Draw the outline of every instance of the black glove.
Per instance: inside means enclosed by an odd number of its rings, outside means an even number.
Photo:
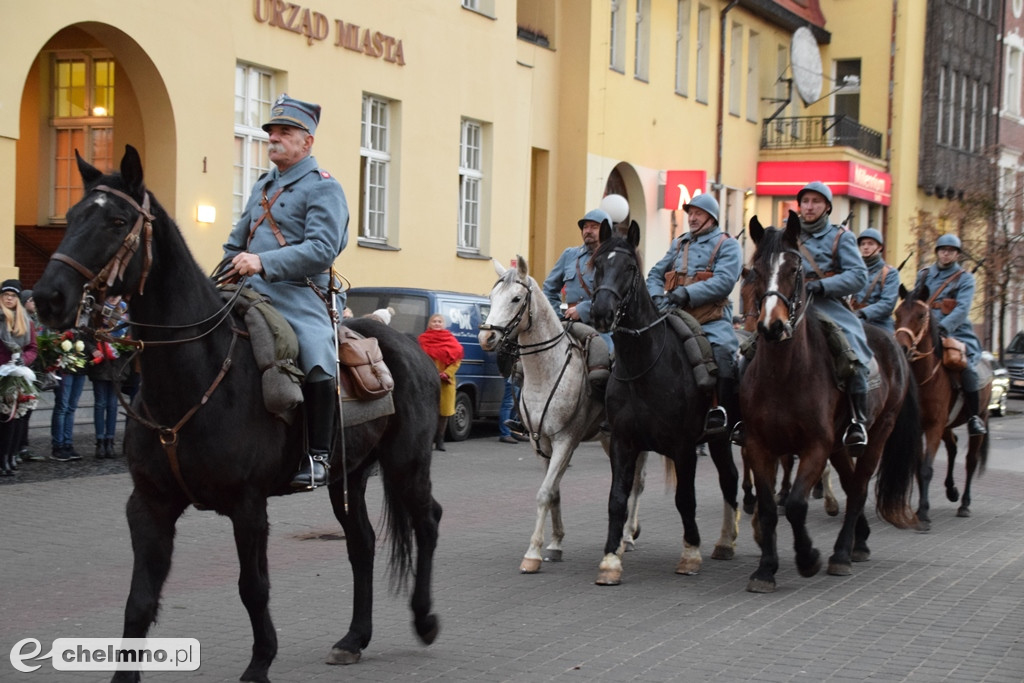
[[[866,320],[866,316],[863,310],[858,310],[856,313],[857,317],[863,320]]]
[[[806,290],[808,294],[817,296],[824,294],[824,288],[823,283],[819,280],[814,280],[809,282],[806,286]]]
[[[678,287],[667,295],[668,299],[672,302],[672,304],[680,308],[685,308],[689,305],[690,297],[685,287]]]

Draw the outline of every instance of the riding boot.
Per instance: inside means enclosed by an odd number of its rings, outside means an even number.
[[[726,431],[728,427],[730,397],[732,390],[733,380],[729,377],[724,377],[720,375],[717,381],[717,386],[714,404],[709,409],[705,417],[704,428],[704,437],[716,436]]]
[[[862,453],[868,442],[867,427],[867,376],[868,372],[866,367],[858,363],[855,367],[854,373],[847,379],[847,393],[850,405],[851,421],[843,436],[843,443],[852,458],[856,458]]]
[[[980,399],[978,390],[969,391],[965,389],[964,394],[967,411],[970,415],[967,423],[969,435],[982,435],[987,434],[987,429],[984,422],[979,415],[980,409]]]
[[[445,433],[448,420],[448,416],[439,416],[438,419],[434,442],[435,444],[435,449],[439,451],[446,451],[445,444]]]
[[[337,397],[334,380],[330,379],[305,384],[302,389],[304,399],[308,445],[308,452],[302,459],[299,469],[291,481],[292,489],[311,490],[327,484],[327,471],[331,450],[334,428],[334,419]]]

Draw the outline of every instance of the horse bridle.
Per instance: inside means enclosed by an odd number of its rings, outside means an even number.
[[[807,308],[804,304],[806,300],[799,297],[804,287],[804,273],[802,265],[802,255],[798,251],[791,249],[785,249],[780,254],[790,254],[796,256],[801,263],[801,266],[796,269],[796,280],[792,297],[788,297],[779,290],[768,290],[758,297],[757,302],[758,317],[760,318],[764,301],[770,296],[776,296],[782,300],[787,310],[787,319],[786,323],[792,330],[799,326],[805,315]]]
[[[530,344],[522,344],[518,343],[519,327],[525,315],[527,319],[527,325],[524,331],[532,329],[533,322],[531,309],[532,299],[532,289],[528,283],[513,278],[512,283],[521,286],[526,290],[526,294],[521,304],[509,322],[505,325],[495,325],[484,323],[478,327],[483,331],[496,331],[502,334],[502,338],[498,345],[498,353],[505,353],[517,358],[523,355],[529,355],[542,352],[555,347],[566,333],[564,326],[562,332],[550,339]]]
[[[620,322],[626,311],[629,302],[635,299],[637,288],[640,281],[640,272],[635,260],[636,254],[620,247],[616,247],[610,250],[612,254],[616,253],[624,255],[634,260],[629,267],[632,272],[629,286],[624,294],[620,294],[616,288],[606,284],[602,284],[595,288],[594,295],[601,291],[610,292],[618,301],[609,332],[619,332],[633,336],[638,336],[652,329],[667,318],[668,313],[664,313],[649,324],[640,328],[629,328],[620,326]]]
[[[929,306],[926,302],[916,299],[912,302],[925,308],[925,321],[918,333],[915,334],[909,327],[900,327],[895,330],[894,337],[898,337],[901,332],[905,334],[909,337],[911,344],[906,348],[906,352],[909,362],[914,363],[933,355],[928,353],[922,352],[917,348],[919,344],[930,331],[932,317]],[[921,385],[925,384],[935,376],[942,365],[941,360],[935,359],[934,366],[928,377],[920,382]]]

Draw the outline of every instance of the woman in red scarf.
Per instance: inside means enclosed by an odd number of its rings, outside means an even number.
[[[464,349],[447,327],[444,315],[434,314],[429,318],[427,330],[418,337],[419,344],[434,363],[439,373],[441,385],[439,415],[435,440],[435,449],[445,452],[444,435],[448,419],[455,411],[455,397],[456,393],[455,374],[459,367],[464,354]]]

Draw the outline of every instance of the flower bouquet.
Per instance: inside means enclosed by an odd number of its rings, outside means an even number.
[[[84,341],[75,338],[75,334],[71,329],[62,333],[43,333],[37,336],[37,346],[40,363],[44,371],[52,373],[67,370],[73,371],[85,367],[86,363]]]
[[[37,406],[37,397],[35,384],[36,374],[29,368],[14,362],[10,362],[0,366],[0,419],[5,420],[20,418]]]

